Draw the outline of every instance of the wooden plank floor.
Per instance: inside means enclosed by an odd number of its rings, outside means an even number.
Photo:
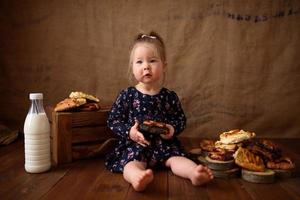
[[[244,200],[253,199],[300,199],[300,179],[299,175],[300,169],[300,139],[278,139],[273,141],[280,146],[295,162],[297,167],[295,177],[286,179],[278,179],[274,184],[256,184],[247,182],[239,178],[229,179],[215,179],[207,185],[199,187],[195,187],[191,185],[190,181],[177,177],[167,170],[155,171],[155,176],[154,180],[149,186],[145,192],[139,193],[135,192],[129,184],[123,180],[122,174],[111,173],[104,168],[104,163],[103,159],[93,159],[76,161],[72,163],[52,168],[49,172],[38,174],[29,174],[24,171],[24,147],[22,139],[11,144],[0,148],[0,199],[71,199],[103,199],[107,200],[130,199],[136,199],[140,200],[147,199],[189,199],[240,199]],[[200,139],[196,139],[180,138],[187,149],[192,148],[197,146]]]

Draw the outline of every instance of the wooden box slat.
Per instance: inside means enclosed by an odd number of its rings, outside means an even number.
[[[64,163],[71,162],[72,160],[72,149],[71,151],[72,143],[72,133],[71,118],[67,115],[55,115],[54,122],[53,124],[52,122],[52,131],[51,129],[52,135],[52,157],[55,163]]]
[[[93,127],[87,126],[89,127],[81,127],[73,128],[72,131],[72,142],[73,144],[85,142],[96,141],[101,141],[114,137],[114,136],[110,129],[106,126],[91,126]]]
[[[72,117],[72,127],[91,126],[106,126],[106,122],[108,115],[108,110],[98,110],[100,111],[90,112],[80,112],[70,113],[70,114]]]
[[[102,126],[106,125],[106,121],[108,116],[109,108],[107,107],[104,108],[106,109],[102,109],[97,111],[92,111],[72,112],[54,112],[53,109],[54,111],[53,107],[49,106],[47,106],[45,110],[48,117],[50,123],[52,123],[55,118],[55,116],[60,116],[64,115],[65,116],[69,116],[72,120],[72,127],[89,126]]]

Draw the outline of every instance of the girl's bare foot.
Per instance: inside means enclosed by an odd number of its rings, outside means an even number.
[[[150,169],[146,169],[148,170],[142,171],[138,174],[135,177],[133,181],[132,179],[132,183],[131,181],[133,187],[135,191],[141,191],[145,190],[147,186],[153,179],[153,171]]]
[[[212,171],[205,166],[201,165],[197,165],[194,169],[194,170],[191,174],[190,179],[193,185],[198,186],[202,185],[208,182],[213,179]]]

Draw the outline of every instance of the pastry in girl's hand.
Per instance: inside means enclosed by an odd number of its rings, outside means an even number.
[[[155,134],[153,135],[167,134],[169,131],[165,123],[153,121],[151,120],[146,120],[146,121],[139,125],[139,131],[145,134]]]

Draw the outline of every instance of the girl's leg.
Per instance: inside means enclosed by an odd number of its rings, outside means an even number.
[[[173,156],[175,157],[170,157],[166,162],[166,166],[171,168],[171,169],[174,174],[184,178],[190,179],[193,185],[202,185],[208,182],[213,179],[213,176],[211,170],[206,167],[201,165],[197,165],[196,163],[189,159],[184,157],[178,156]]]
[[[128,182],[133,186],[134,190],[139,191],[143,191],[147,186],[153,179],[153,171],[150,169],[146,169],[146,163],[138,161],[131,161],[127,163],[124,168],[123,175],[124,179]]]

